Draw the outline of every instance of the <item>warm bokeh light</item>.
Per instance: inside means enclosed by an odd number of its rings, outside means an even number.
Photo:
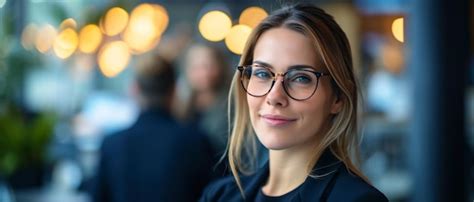
[[[256,27],[262,20],[268,16],[268,13],[263,9],[259,7],[249,7],[242,12],[239,18],[239,24],[243,24],[247,25],[252,28]]]
[[[402,18],[398,18],[394,20],[392,24],[392,32],[394,36],[398,41],[403,42],[404,42],[404,19]]]
[[[30,50],[34,48],[35,44],[35,39],[38,32],[38,27],[34,24],[28,24],[23,30],[21,38],[21,43],[23,47],[27,50]]]
[[[109,35],[107,36],[112,36],[116,35],[120,33],[124,30],[127,25],[129,18],[129,16],[127,12],[123,9],[119,7],[115,7],[110,9],[102,19],[101,22],[101,28],[104,34]]]
[[[232,22],[229,16],[228,15],[221,11],[211,11],[207,13],[201,18],[201,19],[199,23],[199,30],[202,36],[206,39],[210,41],[214,41],[215,42],[223,40],[226,37],[230,30],[232,26]]]
[[[35,40],[35,45],[37,50],[42,53],[46,53],[51,48],[56,37],[57,33],[56,29],[52,26],[48,24],[43,26],[42,26],[38,32],[38,33]]]
[[[249,26],[245,25],[237,25],[232,27],[228,35],[226,36],[225,41],[226,46],[228,47],[230,51],[236,54],[242,54],[244,48],[248,38],[252,30]]]
[[[94,53],[102,41],[102,34],[99,27],[98,26],[93,24],[86,25],[88,26],[83,27],[79,34],[79,49],[81,52],[88,53]]]
[[[169,18],[167,12],[165,8],[159,5],[147,4],[141,4],[132,11],[129,23],[127,27],[122,35],[123,40],[127,43],[131,50],[132,54],[140,54],[144,52],[148,51],[152,49],[158,44],[162,34],[166,28],[168,24]]]
[[[161,39],[161,35],[153,36],[145,34],[138,34],[134,33],[131,31],[126,31],[123,36],[124,41],[128,44],[131,50],[130,50],[132,54],[141,54],[150,50],[156,47]]]
[[[99,52],[97,57],[99,66],[102,73],[107,77],[114,77],[124,70],[128,64],[130,59],[130,54],[128,45],[122,41],[116,41],[105,44]]]
[[[78,29],[77,28],[77,22],[72,18],[68,18],[64,20],[63,21],[60,25],[59,28],[59,30],[64,30],[68,28],[70,28],[74,30]]]
[[[73,54],[77,48],[78,44],[78,36],[74,29],[70,29],[72,28],[68,28],[60,32],[54,41],[53,48],[54,52],[59,58],[63,59],[67,58]]]
[[[157,25],[158,32],[161,34],[165,31],[169,23],[169,18],[167,10],[162,6],[157,4],[153,4],[154,11]]]

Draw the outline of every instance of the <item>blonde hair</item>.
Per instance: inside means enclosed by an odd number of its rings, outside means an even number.
[[[358,84],[354,73],[349,42],[344,32],[329,14],[317,7],[310,4],[297,4],[285,7],[271,14],[254,29],[248,40],[240,61],[239,65],[247,65],[253,63],[253,51],[260,36],[266,31],[273,28],[283,27],[300,33],[310,38],[319,53],[316,57],[320,57],[331,76],[331,86],[337,96],[342,102],[341,111],[329,120],[330,125],[327,129],[323,139],[315,150],[314,157],[308,166],[308,175],[324,149],[329,148],[337,158],[341,160],[350,171],[366,180],[365,177],[352,160],[355,156],[358,160],[360,137],[358,132],[359,96]],[[246,100],[246,93],[240,83],[240,74],[237,70],[233,77],[229,94],[229,106],[228,113],[234,115],[233,120],[229,120],[229,125],[233,126],[227,149],[227,153],[231,171],[244,198],[243,188],[239,177],[239,173],[247,175],[257,170],[256,154],[257,155],[256,139],[249,120],[249,110]]]

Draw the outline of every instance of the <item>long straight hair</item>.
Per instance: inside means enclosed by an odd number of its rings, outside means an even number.
[[[354,74],[350,46],[346,35],[332,17],[323,10],[313,5],[300,3],[277,10],[262,21],[253,31],[248,40],[238,65],[248,65],[253,63],[254,48],[261,35],[268,30],[275,28],[285,28],[303,34],[311,40],[318,53],[313,56],[321,58],[324,66],[329,72],[331,76],[331,86],[337,97],[342,103],[342,108],[340,112],[330,118],[328,127],[321,141],[314,150],[314,155],[307,169],[309,175],[318,158],[325,149],[329,148],[334,155],[343,162],[351,172],[367,180],[352,159],[358,160],[358,149],[361,139],[358,131],[359,101],[360,94],[357,80]],[[233,113],[233,119],[228,121],[232,128],[227,151],[230,168],[243,197],[245,197],[239,174],[247,175],[255,172],[258,164],[256,160],[257,151],[256,138],[249,120],[249,109],[246,99],[246,93],[240,84],[240,74],[237,70],[233,77],[229,94],[229,114]]]

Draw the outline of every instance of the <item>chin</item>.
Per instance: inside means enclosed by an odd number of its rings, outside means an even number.
[[[264,144],[265,147],[269,150],[273,150],[277,151],[280,150],[284,150],[288,148],[288,146],[284,145],[268,145],[268,146]]]
[[[266,136],[264,137],[257,135],[258,138],[262,145],[266,148],[270,150],[283,150],[288,148],[292,146],[293,144],[287,140],[281,137],[277,137],[280,135],[276,134],[269,135],[269,133],[266,133]]]

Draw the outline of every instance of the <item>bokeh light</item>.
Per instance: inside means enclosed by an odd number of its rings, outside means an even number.
[[[7,0],[0,0],[0,8],[1,8],[5,5],[6,1]]]
[[[169,18],[167,10],[162,6],[157,4],[153,4],[157,26],[158,32],[161,34],[165,31],[169,23]]]
[[[21,43],[23,47],[27,50],[30,50],[34,48],[35,44],[35,39],[38,32],[38,27],[34,24],[28,24],[23,30],[21,38]]]
[[[101,72],[107,77],[114,77],[124,70],[128,64],[130,59],[130,54],[128,45],[122,41],[115,41],[107,44],[102,47],[98,54],[98,62]]]
[[[102,41],[102,34],[99,27],[98,26],[93,24],[89,24],[82,28],[79,34],[79,50],[84,53],[91,53],[95,52]]]
[[[78,29],[77,28],[77,22],[72,18],[68,18],[64,20],[63,20],[59,27],[59,30],[64,30],[68,28],[70,28],[74,30]]]
[[[402,18],[398,18],[394,20],[392,24],[392,31],[393,35],[398,41],[403,42],[404,42],[404,19]]]
[[[159,42],[162,34],[166,28],[168,24],[169,18],[165,8],[159,5],[145,4],[141,4],[132,11],[129,23],[127,27],[122,35],[123,40],[127,43],[133,54],[140,54],[150,50],[154,48]]]
[[[231,29],[229,33],[226,37],[225,39],[225,43],[229,50],[234,53],[239,55],[242,54],[244,48],[248,38],[252,31],[252,30],[249,26],[245,25],[236,25],[231,28]]]
[[[268,16],[268,13],[263,9],[259,7],[249,7],[242,12],[239,18],[239,24],[243,24],[247,25],[252,28],[255,28],[262,20]]]
[[[101,21],[101,28],[104,34],[109,35],[107,36],[112,36],[116,35],[120,33],[124,30],[127,25],[129,18],[129,16],[127,12],[123,9],[119,7],[114,7],[109,10],[106,14]]]
[[[206,39],[210,41],[214,41],[215,42],[223,40],[226,37],[230,30],[232,26],[232,22],[229,16],[228,15],[221,11],[211,11],[207,13],[201,18],[201,19],[199,23],[199,30],[202,36]]]
[[[59,58],[64,59],[68,58],[70,56],[74,53],[77,48],[78,44],[78,36],[74,29],[68,28],[59,33],[59,34],[54,41],[53,48],[54,52]]]
[[[49,49],[50,50],[53,44],[56,37],[57,33],[56,29],[51,25],[47,24],[47,25],[42,26],[38,32],[37,37],[36,35],[35,45],[37,50],[42,53],[46,53]]]

